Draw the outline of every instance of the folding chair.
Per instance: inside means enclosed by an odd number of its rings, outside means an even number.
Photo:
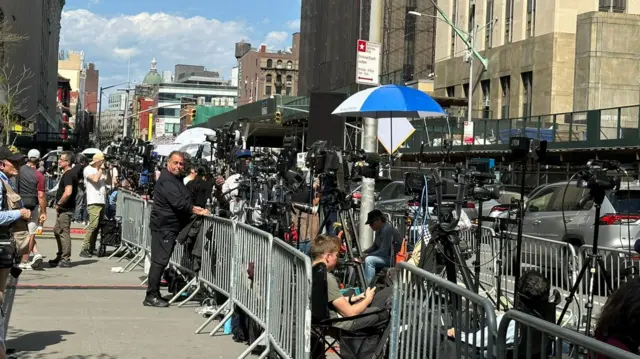
[[[325,359],[326,352],[331,349],[340,358],[346,358],[337,351],[335,345],[345,334],[351,337],[360,337],[365,338],[374,335],[379,335],[384,332],[389,333],[386,329],[391,322],[387,321],[384,326],[380,325],[358,331],[351,331],[335,327],[336,324],[383,313],[387,309],[383,309],[350,317],[336,318],[330,317],[327,287],[327,268],[323,263],[313,266],[312,273],[312,298],[311,303],[312,321],[311,325],[312,349],[312,359]],[[327,340],[328,336],[332,340]],[[360,354],[355,353],[356,356]]]

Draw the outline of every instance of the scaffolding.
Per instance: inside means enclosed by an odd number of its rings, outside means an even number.
[[[399,84],[404,85],[409,82],[421,80],[429,80],[433,78],[435,58],[436,9],[431,0],[385,0],[384,6],[381,80],[382,84]],[[421,12],[424,16],[407,15],[409,11]]]

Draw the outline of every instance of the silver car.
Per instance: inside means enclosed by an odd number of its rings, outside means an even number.
[[[584,188],[578,188],[574,181],[567,186],[567,181],[543,186],[530,197],[526,206],[523,227],[523,233],[531,235],[569,243],[576,247],[593,244],[594,224],[596,220],[595,215],[595,207],[592,200],[586,200],[589,190]],[[621,190],[607,192],[601,208],[599,233],[599,246],[612,248],[627,249],[634,244],[630,240],[636,237],[640,229],[640,184],[635,183],[623,184]],[[562,209],[564,206],[564,219]]]

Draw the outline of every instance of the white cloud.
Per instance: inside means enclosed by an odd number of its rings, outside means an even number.
[[[155,56],[159,70],[173,70],[175,64],[182,63],[201,65],[211,69],[220,69],[222,77],[229,78],[231,68],[235,65],[234,44],[242,39],[250,41],[253,29],[245,23],[237,21],[222,21],[200,17],[187,18],[163,13],[142,13],[135,15],[122,15],[110,17],[101,16],[90,11],[83,10],[63,11],[60,50],[72,49],[85,51],[87,62],[95,62],[103,77],[127,74],[127,60],[131,55],[131,78],[139,80],[149,71],[151,61]],[[267,35],[268,44],[279,46],[287,37],[286,33],[275,32]],[[101,84],[110,85],[101,80]]]
[[[291,30],[298,31],[300,30],[300,19],[296,19],[298,20],[292,20],[287,22],[287,28]]]
[[[140,54],[140,50],[136,48],[132,47],[130,48],[117,48],[113,49],[113,53],[117,56],[126,59],[128,59]]]
[[[286,41],[288,37],[288,33],[283,31],[272,31],[267,34],[263,43],[267,45],[267,48],[272,49],[277,49],[282,48]]]

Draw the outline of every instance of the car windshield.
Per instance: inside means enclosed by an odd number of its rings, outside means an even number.
[[[400,198],[404,193],[404,182],[393,182],[389,184],[381,190],[379,195],[378,200],[383,201],[391,200]]]
[[[622,214],[627,213],[640,213],[640,190],[636,189],[629,190],[623,190],[612,192],[608,195],[609,200],[612,205],[617,212]]]

